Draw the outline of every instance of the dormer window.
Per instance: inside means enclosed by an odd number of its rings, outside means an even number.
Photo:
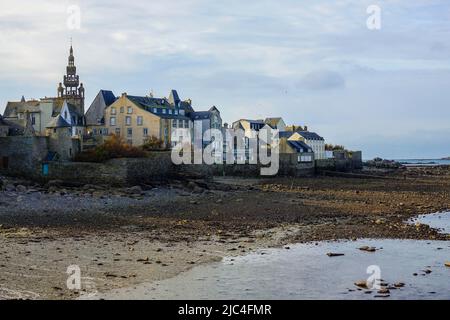
[[[162,113],[165,114],[166,114],[166,109],[162,109]]]
[[[157,113],[157,108],[153,108],[153,112],[156,113]]]

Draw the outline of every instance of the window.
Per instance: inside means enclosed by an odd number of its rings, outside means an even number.
[[[177,128],[177,120],[175,119],[176,120],[172,120],[172,126],[173,128]]]
[[[94,128],[93,130],[93,134],[96,135],[97,135],[97,129]],[[99,131],[100,135],[101,133],[101,128]]]
[[[116,118],[115,117],[111,117],[110,120],[110,125],[112,126],[116,126]]]
[[[126,118],[126,124],[127,126],[131,126],[131,118],[132,117],[128,116]]]
[[[107,136],[108,134],[108,128],[104,128],[103,131],[103,135]]]
[[[68,120],[67,119],[67,117],[68,115],[66,110],[64,113],[64,119]]]
[[[120,107],[120,113],[124,113],[124,107]]]
[[[32,125],[35,125],[36,123],[36,119],[34,113],[31,117],[31,121]]]
[[[138,126],[142,126],[143,124],[143,117],[142,116],[138,116],[137,119],[137,124]]]
[[[169,114],[172,114],[172,110],[170,108],[168,111]]]
[[[132,107],[128,107],[127,109],[127,113],[130,114],[134,113],[133,112],[133,108]]]
[[[4,169],[8,169],[9,165],[9,157],[2,157],[2,161],[0,163],[0,167]]]
[[[115,107],[111,107],[111,115],[115,115],[116,113],[116,108]]]
[[[165,114],[166,114],[166,109],[162,109],[162,113]]]
[[[144,128],[143,130],[143,134],[146,138],[148,135],[148,128]]]
[[[189,128],[189,121],[187,120],[185,120],[185,128]]]
[[[132,145],[133,144],[131,139],[128,139],[127,142],[128,145]]]
[[[128,128],[127,131],[127,136],[130,137],[132,136],[133,132],[132,133],[132,128]]]
[[[18,116],[19,119],[23,119],[23,113],[19,113]]]
[[[153,113],[157,113],[157,108],[153,108]]]
[[[179,114],[178,110],[174,110],[174,114],[177,115]]]
[[[121,133],[120,128],[116,128],[115,130],[115,134],[118,136],[120,136]]]

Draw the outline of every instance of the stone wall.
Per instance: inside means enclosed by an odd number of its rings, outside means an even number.
[[[147,184],[151,184],[152,182],[165,180],[173,175],[172,163],[168,152],[156,152],[150,154],[148,158],[142,158],[130,159],[126,158],[109,160],[104,163],[72,162],[49,162],[49,176],[41,177],[46,180],[61,180],[69,183],[78,184],[99,184],[119,186],[128,185]]]
[[[0,173],[8,175],[14,175],[33,178],[39,177],[42,170],[42,162],[47,157],[48,151],[48,137],[38,137],[32,136],[28,137],[20,136],[10,136],[8,137],[0,137]]]
[[[254,177],[260,177],[262,165],[260,164],[216,164],[214,165],[184,165],[176,166],[178,173],[188,176],[195,176],[212,177],[213,175],[222,176]],[[280,154],[280,158],[278,175],[301,176],[309,176],[314,174],[314,162],[298,163],[298,154]]]
[[[316,172],[326,171],[330,171],[349,172],[358,169],[362,169],[362,160],[354,159],[350,158],[346,159],[320,159],[315,161]]]

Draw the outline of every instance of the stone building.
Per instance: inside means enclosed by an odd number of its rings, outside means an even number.
[[[84,89],[83,84],[79,84],[79,77],[76,73],[76,69],[74,61],[73,49],[71,45],[68,62],[67,73],[64,77],[64,88],[60,82],[57,92],[57,97],[46,97],[39,100],[32,99],[27,101],[23,95],[21,100],[16,102],[8,102],[3,115],[4,120],[25,128],[30,123],[36,135],[47,135],[47,125],[50,123],[63,112],[67,113],[63,116],[66,118],[70,116],[70,123],[78,129],[73,132],[75,136],[84,134],[84,127],[85,123],[84,116]]]
[[[151,96],[132,96],[125,93],[113,103],[105,109],[104,122],[104,127],[100,126],[98,128],[104,134],[114,134],[121,137],[126,143],[137,146],[143,145],[152,137],[162,140],[165,146],[169,148],[173,145],[171,140],[172,128],[179,128],[192,129],[192,119],[187,115],[193,112],[190,100],[182,101],[180,100],[176,91],[173,89],[168,98],[155,98]]]

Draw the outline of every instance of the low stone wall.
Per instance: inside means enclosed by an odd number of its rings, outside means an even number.
[[[13,175],[34,178],[39,177],[41,170],[42,161],[47,157],[48,151],[48,137],[40,137],[32,136],[28,137],[18,136],[10,136],[8,137],[0,137],[0,173],[7,175]]]
[[[50,162],[48,175],[40,178],[47,180],[61,180],[65,182],[77,184],[100,184],[118,186],[144,184],[151,184],[152,182],[165,180],[173,175],[172,163],[170,159],[170,153],[161,152],[151,154],[146,158],[142,158],[130,159],[126,158],[109,160],[104,163],[72,162]]]
[[[358,169],[362,169],[362,161],[359,159],[355,159],[349,158],[351,159],[320,159],[315,161],[316,172],[327,171],[349,172]]]
[[[261,177],[261,170],[264,166],[260,164],[216,164],[214,165],[183,165],[177,166],[177,172],[182,175],[191,176],[197,176],[210,177],[214,175],[219,176],[255,177]],[[298,163],[298,158],[297,154],[281,154],[280,158],[278,175],[301,176],[309,176],[314,175],[314,162]]]

